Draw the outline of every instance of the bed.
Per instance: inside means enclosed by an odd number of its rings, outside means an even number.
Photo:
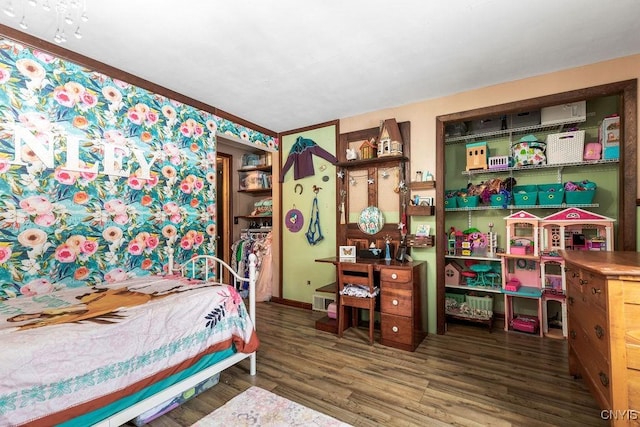
[[[47,294],[0,301],[0,378],[0,425],[119,426],[241,361],[248,359],[250,375],[256,374],[256,352],[259,342],[254,330],[255,304],[256,258],[252,255],[250,261],[249,278],[240,277],[228,264],[213,256],[197,256],[167,275],[137,277],[98,286],[66,289]],[[240,291],[247,291],[248,312]],[[219,283],[218,277],[229,277],[228,284]]]

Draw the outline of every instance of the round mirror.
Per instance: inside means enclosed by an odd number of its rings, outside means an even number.
[[[384,220],[382,212],[378,208],[374,206],[369,206],[362,210],[359,218],[358,225],[361,231],[367,234],[375,234],[382,230],[382,228],[384,225]]]

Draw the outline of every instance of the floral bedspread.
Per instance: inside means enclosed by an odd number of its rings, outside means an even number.
[[[251,353],[257,349],[258,339],[241,297],[232,286],[204,283],[177,277],[146,276],[117,283],[101,288],[66,289],[49,294],[0,301],[0,379],[0,425],[19,425],[36,420],[45,424],[64,413],[76,416],[109,402],[103,397],[122,394],[124,390],[155,379],[169,376],[173,367],[186,367],[204,354],[225,349],[234,344],[239,352]]]

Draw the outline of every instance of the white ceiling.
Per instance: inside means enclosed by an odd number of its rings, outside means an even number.
[[[350,116],[604,60],[640,53],[640,0],[391,0],[223,0],[154,1],[146,0],[87,0],[88,22],[82,24],[83,39],[72,37],[75,26],[65,26],[69,41],[62,46],[218,108],[276,132],[280,132]],[[34,8],[25,0],[0,0],[0,8],[11,2],[18,16],[11,18],[0,11],[0,23],[17,29],[23,9],[27,13],[28,33],[52,42],[56,30],[55,13],[42,11],[42,0]]]

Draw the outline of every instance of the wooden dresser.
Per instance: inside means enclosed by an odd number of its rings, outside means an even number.
[[[640,252],[560,251],[566,263],[569,358],[569,374],[583,378],[601,407],[603,418],[611,420],[612,425],[640,425]]]
[[[357,263],[373,263],[380,289],[380,344],[409,351],[414,351],[427,335],[427,309],[426,262],[420,261],[407,262],[387,261],[380,259],[362,259],[358,258]],[[337,322],[332,319],[322,319],[316,321],[316,328],[324,331],[337,333]],[[339,261],[336,257],[317,259],[316,262],[329,262],[335,264]]]

